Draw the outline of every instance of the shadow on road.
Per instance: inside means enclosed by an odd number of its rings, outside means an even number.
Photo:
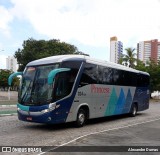
[[[74,123],[75,122],[68,122],[70,123],[56,124],[43,124],[33,123],[35,124],[31,123],[32,124],[27,123],[24,127],[23,125],[23,128],[28,129],[42,130],[51,131],[55,131],[59,130],[58,131],[67,129],[72,128],[77,128]],[[89,120],[87,122],[85,126],[91,126],[100,124],[108,122],[113,122],[119,120],[121,120],[129,118],[128,114],[123,114],[125,115],[108,116],[108,117],[97,118]],[[142,115],[145,116],[143,115],[147,115],[147,113],[138,113],[136,117],[138,117]]]

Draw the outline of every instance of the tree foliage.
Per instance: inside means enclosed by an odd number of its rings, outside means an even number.
[[[151,92],[156,91],[160,91],[160,77],[159,79],[160,75],[160,62],[156,63],[152,60],[150,60],[148,61],[146,66],[144,65],[142,61],[138,60],[137,67],[136,65],[135,69],[147,72],[150,74],[150,90]]]
[[[77,47],[74,47],[76,46],[64,42],[60,42],[60,40],[53,39],[48,41],[42,40],[36,40],[31,38],[23,42],[22,49],[18,49],[15,53],[15,58],[17,58],[17,61],[19,65],[19,71],[23,71],[26,65],[31,61],[51,56],[58,55],[68,54],[72,54],[77,51]]]
[[[126,49],[126,54],[124,54],[122,59],[126,66],[127,63],[129,66],[129,67],[134,68],[135,66],[135,62],[137,61],[136,57],[135,48],[126,48],[125,51]]]
[[[8,78],[13,72],[9,70],[0,69],[0,87],[4,88],[8,87]],[[12,83],[12,87],[18,87],[19,83],[19,79],[18,78],[14,78]]]

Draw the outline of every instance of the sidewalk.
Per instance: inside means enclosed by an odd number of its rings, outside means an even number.
[[[15,115],[17,114],[17,104],[16,106],[18,97],[18,92],[14,91],[11,91],[10,94],[10,101],[8,95],[9,95],[7,91],[0,91],[0,117],[8,115],[6,116]]]
[[[7,91],[0,91],[0,104],[13,104],[17,103],[18,96],[18,92],[14,91],[11,91],[10,94],[10,101],[8,95],[9,95]]]

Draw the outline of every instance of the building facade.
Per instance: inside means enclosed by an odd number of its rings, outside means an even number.
[[[123,53],[123,43],[120,41],[118,41],[117,37],[111,37],[110,40],[110,61],[112,62],[119,63],[119,60],[121,56]]]
[[[160,61],[160,42],[158,42],[158,39],[153,39],[155,40],[143,41],[138,43],[137,46],[137,56],[139,60],[144,61],[142,62],[146,64],[147,61],[151,59],[152,60],[156,62],[157,63],[159,59]]]
[[[8,58],[6,58],[6,65],[7,69],[12,71],[15,72],[17,71],[17,60],[12,56],[8,56]]]

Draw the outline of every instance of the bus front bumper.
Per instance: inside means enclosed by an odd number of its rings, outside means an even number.
[[[32,122],[41,123],[52,124],[63,123],[66,121],[63,119],[57,119],[57,116],[55,112],[51,111],[47,112],[49,111],[39,111],[33,112],[29,111],[25,111],[18,108],[18,110],[17,111],[19,120],[23,121]]]

